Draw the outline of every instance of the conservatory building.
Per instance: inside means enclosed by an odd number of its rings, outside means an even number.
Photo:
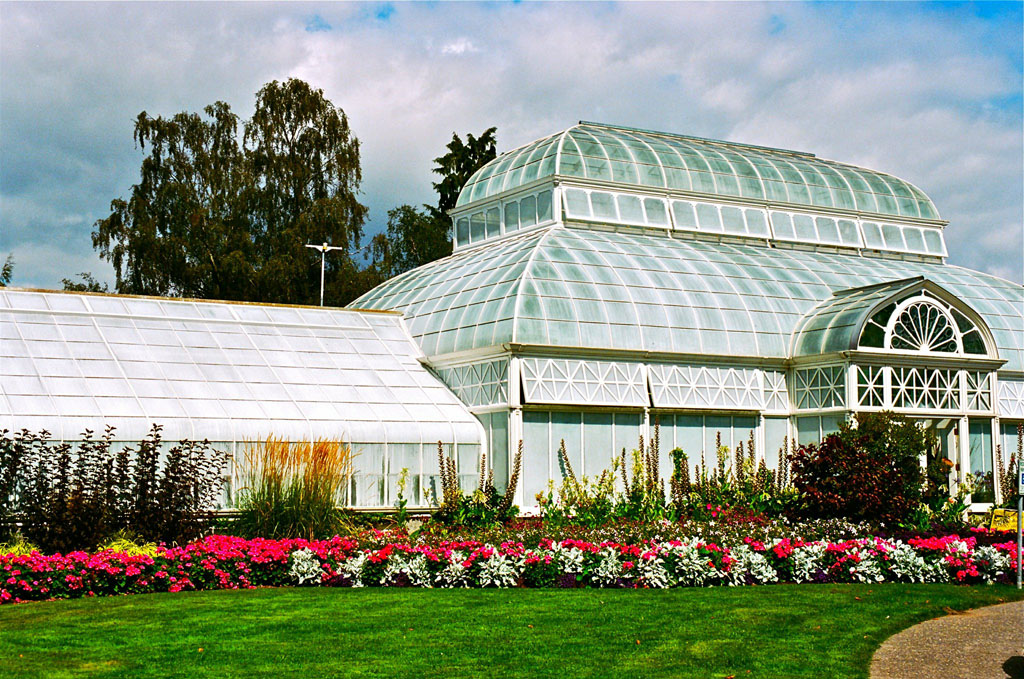
[[[946,263],[945,225],[932,201],[918,187],[890,175],[793,151],[583,122],[499,156],[470,177],[453,211],[454,255],[397,276],[356,300],[352,307],[401,311],[430,368],[479,418],[498,477],[506,478],[517,441],[524,441],[523,478],[516,497],[521,507],[534,505],[534,495],[562,476],[556,452],[562,439],[577,473],[598,475],[624,447],[632,450],[658,426],[662,451],[681,447],[692,464],[715,461],[717,435],[728,447],[753,438],[758,456],[775,467],[783,441],[815,442],[855,412],[891,410],[915,419],[938,434],[942,454],[959,464],[954,483],[971,474],[979,483],[974,503],[992,502],[997,445],[1009,453],[1016,445],[1016,426],[1024,421],[1024,286]],[[459,460],[462,471],[471,475],[476,461],[468,456]],[[664,475],[670,474],[668,454],[661,455]]]
[[[535,494],[563,476],[556,452],[562,439],[577,474],[593,476],[610,466],[615,455],[660,432],[662,475],[669,476],[670,449],[683,448],[692,465],[716,460],[716,438],[730,448],[753,438],[757,456],[775,468],[784,441],[815,442],[854,413],[892,409],[937,432],[943,454],[958,464],[952,482],[977,477],[976,504],[993,501],[998,445],[1009,455],[1024,417],[1024,286],[945,263],[944,221],[923,191],[897,177],[799,152],[589,123],[582,123],[499,156],[471,176],[453,211],[454,254],[393,278],[341,310],[0,289],[0,429],[46,431],[67,442],[114,424],[117,442],[138,442],[156,422],[167,440],[207,439],[233,453],[268,434],[294,441],[338,437],[354,447],[356,475],[346,501],[362,507],[394,506],[401,469],[410,470],[409,505],[423,505],[439,493],[437,443],[456,459],[467,486],[474,481],[481,452],[491,459],[499,487],[507,481],[516,445],[525,442],[516,502],[524,509],[535,505]]]

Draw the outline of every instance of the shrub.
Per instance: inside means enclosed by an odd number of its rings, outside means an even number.
[[[840,432],[828,435],[819,445],[802,445],[796,452],[793,463],[793,482],[800,495],[802,513],[808,516],[873,521],[894,526],[910,519],[921,503],[923,478],[919,457],[935,443],[933,432],[923,429],[902,417],[889,412],[856,415],[855,421],[840,424]]]
[[[107,427],[103,435],[95,439],[92,430],[85,430],[78,445],[50,441],[48,432],[31,433],[26,430],[9,437],[5,430],[0,437],[5,458],[4,486],[0,493],[8,504],[4,511],[8,534],[14,518],[21,519],[23,535],[51,553],[91,549],[118,530],[131,530],[147,541],[188,542],[201,536],[209,528],[222,484],[221,474],[226,462],[225,454],[210,447],[209,442],[182,441],[169,449],[161,466],[161,426],[155,425],[137,449],[126,446],[113,452],[114,427]],[[6,469],[7,460],[13,460],[12,471]]]
[[[239,490],[238,515],[232,529],[247,537],[321,539],[346,532],[349,526],[339,503],[350,483],[353,474],[351,449],[341,441],[321,439],[294,443],[270,436],[265,441],[247,444],[244,454],[243,487]]]

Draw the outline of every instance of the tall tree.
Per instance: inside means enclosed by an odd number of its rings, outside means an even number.
[[[490,127],[477,137],[468,132],[464,143],[455,132],[446,147],[448,152],[433,160],[438,166],[432,171],[441,176],[441,181],[432,184],[438,195],[438,206],[428,208],[435,217],[442,216],[447,218],[447,213],[456,206],[458,196],[465,184],[476,170],[496,157],[496,127]]]
[[[268,83],[257,94],[254,116],[242,124],[243,134],[239,140],[240,121],[224,101],[205,107],[205,116],[185,111],[167,119],[141,113],[135,122],[135,142],[149,154],[142,161],[140,182],[132,187],[128,200],[114,199],[109,217],[97,221],[92,244],[115,266],[117,292],[271,302],[316,303],[319,296],[319,256],[304,244],[328,242],[348,248],[358,248],[367,209],[356,200],[360,182],[359,142],[351,132],[345,113],[302,80]],[[343,304],[357,294],[349,274],[355,267],[347,249],[328,258],[328,299],[335,304]]]
[[[441,181],[432,184],[438,195],[437,205],[424,205],[422,210],[406,204],[389,211],[386,231],[374,237],[370,245],[371,260],[378,276],[381,281],[448,255],[452,252],[452,222],[447,212],[455,207],[459,193],[472,174],[486,163],[496,158],[496,127],[490,127],[478,137],[467,133],[465,143],[455,132],[446,147],[447,153],[433,160],[436,164],[433,172],[441,176]]]
[[[14,259],[13,254],[9,254],[6,258],[2,266],[0,266],[0,287],[5,287],[9,285],[13,275]]]

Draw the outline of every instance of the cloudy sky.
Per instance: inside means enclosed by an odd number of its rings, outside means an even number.
[[[800,150],[896,174],[931,195],[946,220],[950,261],[1020,282],[1024,277],[1024,143],[1022,133],[1022,4],[753,4],[747,3],[501,4],[205,4],[1,4],[0,8],[0,257],[15,254],[15,286],[60,287],[60,279],[84,270],[112,283],[114,271],[92,251],[90,236],[95,221],[137,181],[141,154],[131,139],[136,114],[169,115],[224,99],[244,118],[251,114],[255,92],[270,79],[305,78],[345,110],[362,145],[363,199],[370,209],[369,234],[382,228],[389,207],[433,201],[430,167],[453,131],[477,133],[494,124],[502,152],[585,119]]]

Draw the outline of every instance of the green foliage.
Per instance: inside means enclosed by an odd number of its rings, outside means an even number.
[[[86,429],[77,445],[50,441],[48,432],[31,433],[26,430],[13,435],[0,431],[0,529],[10,534],[19,519],[24,536],[49,553],[92,549],[118,531],[128,530],[147,541],[184,543],[200,537],[210,527],[221,488],[226,455],[203,442],[182,441],[164,451],[159,426],[155,425],[136,449],[126,446],[115,451],[112,447],[114,427],[108,427],[102,437],[96,438]]]
[[[801,511],[805,516],[881,522],[893,526],[911,520],[923,499],[922,487],[924,479],[920,466],[920,456],[936,445],[934,432],[923,429],[913,422],[890,412],[857,414],[854,421],[841,424],[839,432],[827,436],[819,446],[801,446],[795,456],[793,466],[793,482],[801,496]]]
[[[31,555],[33,552],[40,553],[38,546],[28,540],[19,533],[15,533],[7,543],[0,543],[0,555],[25,556]]]
[[[147,542],[131,531],[126,530],[124,531],[119,531],[97,547],[97,551],[109,551],[130,556],[138,556],[142,555],[146,556],[155,557],[158,553],[157,544],[152,542]]]
[[[478,486],[471,494],[465,494],[460,486],[455,460],[445,454],[443,443],[438,441],[438,456],[442,493],[441,504],[431,517],[431,521],[444,529],[479,528],[507,522],[518,515],[518,508],[512,504],[521,469],[523,446],[520,441],[507,487],[503,496],[498,492],[493,479],[493,468],[488,468],[486,457],[480,456]]]
[[[698,466],[696,476],[692,479],[687,453],[678,447],[671,452],[673,470],[669,482],[670,493],[666,498],[664,481],[660,478],[660,426],[656,423],[653,439],[645,445],[641,436],[638,448],[629,453],[625,450],[596,480],[577,479],[568,458],[563,440],[559,450],[559,458],[564,477],[560,485],[550,484],[548,491],[537,496],[546,524],[557,528],[570,525],[596,528],[623,521],[646,524],[687,519],[702,521],[717,518],[728,509],[748,511],[756,515],[781,516],[795,500],[795,491],[787,484],[785,471],[769,471],[762,460],[756,467],[753,437],[745,447],[741,442],[734,454],[717,439],[717,465],[709,471],[702,463]],[[621,480],[622,493],[616,491],[616,476]]]
[[[438,203],[436,208],[428,208],[435,217],[447,218],[447,213],[455,207],[460,192],[473,173],[488,162],[496,158],[496,127],[490,127],[477,137],[468,132],[464,143],[455,132],[446,147],[448,152],[433,160],[437,165],[432,172],[441,176],[441,180],[432,185],[438,195]]]
[[[370,254],[375,274],[383,281],[406,271],[449,255],[452,251],[451,232],[451,220],[445,216],[437,216],[427,211],[422,211],[410,205],[403,205],[389,211],[386,231],[374,237],[370,245]]]
[[[247,445],[244,455],[243,487],[239,490],[238,516],[231,526],[231,531],[243,537],[324,539],[349,532],[351,527],[339,505],[352,479],[352,453],[350,447],[339,441],[321,439],[311,442],[294,443],[271,436],[267,440]]]
[[[182,112],[166,119],[141,112],[135,122],[134,139],[147,154],[142,163],[140,182],[132,187],[129,197],[111,202],[111,215],[96,222],[92,245],[115,266],[117,292],[267,302],[318,303],[320,258],[304,244],[328,242],[347,249],[327,258],[326,293],[332,304],[344,304],[361,292],[361,279],[347,250],[358,246],[367,209],[356,198],[361,180],[358,142],[343,111],[304,81],[269,82],[257,93],[254,115],[242,124],[226,102],[216,102],[198,113]]]
[[[83,272],[77,275],[81,280],[76,282],[72,279],[65,278],[61,280],[65,291],[107,293],[109,289],[106,283],[101,285],[90,272]]]
[[[3,265],[0,268],[0,287],[4,287],[9,286],[13,275],[14,259],[13,254],[9,254],[4,261]]]
[[[557,527],[576,525],[594,528],[607,524],[617,518],[617,506],[615,488],[615,473],[620,464],[618,460],[614,460],[611,470],[604,470],[597,479],[577,478],[569,460],[563,438],[560,444],[558,455],[564,477],[563,482],[556,487],[554,483],[550,481],[547,493],[538,493],[537,501],[546,526]]]

